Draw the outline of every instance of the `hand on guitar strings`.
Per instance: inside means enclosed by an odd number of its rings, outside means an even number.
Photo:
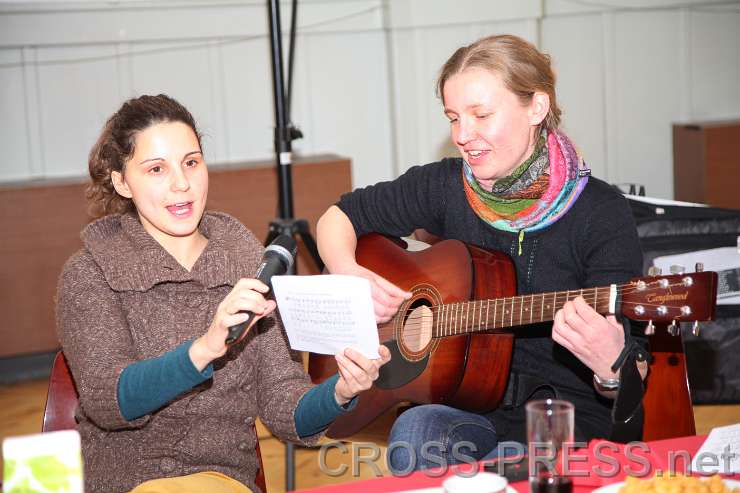
[[[555,315],[552,333],[553,340],[564,347],[572,353],[602,379],[616,378],[619,376],[611,370],[611,366],[620,354],[625,344],[623,327],[613,315],[603,316],[594,310],[581,296],[567,302]]]
[[[347,348],[342,352],[335,355],[339,372],[339,376],[335,388],[335,400],[340,405],[344,405],[361,392],[370,388],[379,375],[379,367],[391,360],[391,354],[386,346],[380,345],[378,351],[380,355],[380,359],[369,359],[357,351],[351,348]]]
[[[350,269],[346,269],[341,272],[333,272],[331,273],[353,275],[366,278],[370,281],[376,323],[383,323],[389,321],[396,313],[403,302],[412,296],[411,292],[405,291],[381,276],[362,266],[356,264]]]

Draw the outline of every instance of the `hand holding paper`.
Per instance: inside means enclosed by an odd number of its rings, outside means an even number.
[[[361,392],[370,388],[379,375],[379,368],[391,359],[390,351],[385,346],[380,346],[373,308],[369,280],[360,277],[337,275],[316,276],[282,276],[273,278],[272,283],[275,296],[291,347],[296,350],[335,355],[339,374],[335,389],[335,400],[342,406]]]
[[[387,347],[379,346],[380,359],[369,359],[365,357],[357,351],[351,348],[345,349],[344,352],[335,355],[340,377],[337,382],[335,388],[335,399],[339,405],[343,405],[361,392],[370,388],[379,375],[379,371],[380,367],[391,359],[391,354]]]

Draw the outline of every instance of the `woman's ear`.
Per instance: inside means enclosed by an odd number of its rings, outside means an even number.
[[[132,198],[132,194],[128,186],[125,181],[121,172],[115,171],[111,171],[111,180],[115,190],[120,195],[125,198]]]
[[[550,107],[549,95],[547,93],[538,91],[533,94],[529,109],[530,123],[532,125],[540,125],[544,120],[548,114]]]

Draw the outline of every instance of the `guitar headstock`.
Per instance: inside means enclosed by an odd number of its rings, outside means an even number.
[[[673,334],[677,335],[677,322],[702,321],[713,320],[715,312],[718,276],[716,272],[701,272],[676,274],[663,276],[659,275],[633,279],[621,288],[621,313],[632,320],[650,321],[646,332],[651,334],[652,322],[672,323],[668,330]],[[696,323],[694,331],[698,334],[698,327]]]

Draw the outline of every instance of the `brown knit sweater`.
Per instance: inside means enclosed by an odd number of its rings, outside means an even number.
[[[292,358],[280,323],[274,315],[262,320],[240,344],[230,348],[227,354],[214,362],[213,378],[180,396],[160,410],[130,422],[121,416],[117,400],[117,383],[122,370],[135,361],[155,357],[207,331],[217,307],[239,278],[254,276],[264,248],[242,224],[224,213],[205,213],[199,229],[210,241],[189,273],[146,232],[135,215],[107,216],[87,226],[82,234],[85,247],[67,261],[59,281],[56,328],[80,395],[77,417],[82,438],[87,493],[127,491],[148,479],[184,475],[207,470],[219,471],[257,490],[253,482],[256,472],[254,420],[257,416],[281,439],[301,442],[295,430],[294,412],[298,402],[311,385],[300,364]],[[318,435],[307,440],[315,443]]]

